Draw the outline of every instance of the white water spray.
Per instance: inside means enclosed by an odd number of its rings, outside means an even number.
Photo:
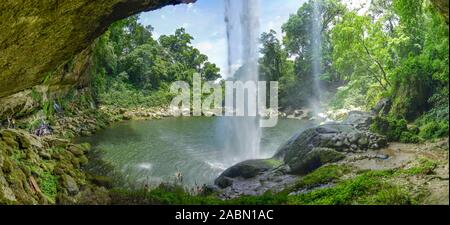
[[[238,81],[246,82],[247,81],[253,81],[257,83],[259,79],[258,65],[259,51],[259,0],[225,0],[225,19],[227,31],[228,47],[228,78]],[[260,148],[261,130],[258,116],[245,116],[243,117],[232,117],[226,126],[228,131],[227,137],[229,137],[226,148],[229,157],[233,162],[249,159],[259,158],[260,154]],[[252,103],[246,102],[246,106]]]

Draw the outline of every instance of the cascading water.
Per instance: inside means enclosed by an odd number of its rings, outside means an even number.
[[[320,77],[322,73],[322,65],[321,67],[322,59],[322,39],[321,35],[322,27],[322,23],[320,9],[320,4],[317,0],[313,0],[313,12],[311,20],[311,37],[312,59],[312,65],[313,87],[313,91],[314,97],[310,103],[315,115],[320,115],[321,111],[322,88],[320,82]]]
[[[228,46],[228,78],[235,81],[253,81],[256,83],[259,79],[258,65],[259,51],[259,0],[225,0],[225,19],[227,32]],[[229,137],[228,146],[225,146],[227,158],[232,160],[232,163],[248,159],[252,159],[261,157],[259,153],[260,146],[261,132],[258,116],[248,116],[247,114],[243,117],[231,117],[228,124],[226,124],[227,132],[226,136]],[[257,104],[245,101],[245,108],[250,104]]]

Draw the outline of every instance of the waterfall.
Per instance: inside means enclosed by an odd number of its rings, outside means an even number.
[[[259,79],[258,65],[259,51],[259,0],[225,0],[225,17],[228,45],[228,71],[227,78],[236,81],[253,81],[256,83]],[[225,149],[228,155],[234,162],[249,159],[259,158],[260,141],[261,131],[259,124],[259,116],[246,116],[242,117],[230,117],[226,125],[227,129],[228,146]],[[245,101],[245,107],[249,104],[257,104],[253,103]]]
[[[322,88],[320,82],[320,77],[322,73],[322,65],[321,67],[322,59],[322,38],[321,34],[322,28],[321,12],[320,5],[318,0],[313,0],[313,12],[311,20],[311,37],[312,59],[312,65],[313,87],[313,91],[314,97],[310,103],[312,108],[315,115],[318,115],[321,111]]]

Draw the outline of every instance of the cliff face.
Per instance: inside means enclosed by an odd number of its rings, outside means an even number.
[[[89,61],[89,47],[95,39],[103,33],[111,23],[139,12],[153,10],[168,5],[193,2],[192,0],[56,0],[40,1],[18,0],[4,0],[0,6],[0,106],[0,120],[25,112],[34,106],[30,95],[31,91],[46,92],[49,88],[56,92],[71,88],[75,85],[82,83]],[[36,90],[31,90],[32,86]]]

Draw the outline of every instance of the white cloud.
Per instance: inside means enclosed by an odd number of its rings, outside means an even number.
[[[210,42],[200,42],[202,43],[198,43],[193,46],[198,49],[202,52],[206,52],[209,51],[213,48],[213,44]]]
[[[183,22],[182,27],[187,28],[191,27],[191,23],[184,23]]]
[[[207,55],[208,59],[211,63],[215,63],[221,70],[221,74],[225,77],[227,70],[227,42],[225,38],[219,38],[221,39],[209,40],[211,41],[206,41],[195,43],[192,45],[196,48],[203,54]]]
[[[176,29],[181,27],[185,27],[187,32],[194,37],[193,46],[197,48],[204,54],[208,56],[210,62],[215,63],[221,70],[221,72],[225,77],[228,69],[227,56],[227,46],[226,33],[224,19],[224,9],[223,0],[199,0],[194,4],[183,4],[175,6],[170,6],[154,11],[142,13],[140,20],[144,25],[152,25],[155,29],[153,33],[156,38],[163,34],[173,34]],[[261,0],[260,15],[261,32],[266,32],[272,29],[276,31],[279,39],[282,37],[281,27],[288,19],[290,14],[295,13],[298,9],[306,0]],[[238,62],[231,70],[239,67]]]

